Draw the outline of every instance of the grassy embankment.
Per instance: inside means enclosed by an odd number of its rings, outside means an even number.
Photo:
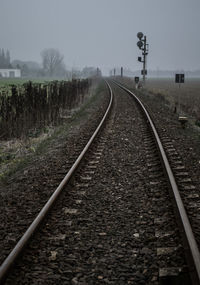
[[[31,137],[24,139],[15,139],[7,141],[0,141],[0,183],[6,183],[11,176],[16,173],[19,169],[23,169],[38,159],[41,155],[45,155],[54,145],[63,143],[68,135],[70,129],[80,124],[81,121],[85,119],[89,116],[90,108],[93,104],[97,104],[100,99],[100,95],[105,89],[103,82],[97,86],[93,84],[89,91],[83,104],[72,110],[68,112],[66,117],[61,125],[53,127],[49,126],[45,127],[40,133],[35,135],[35,137]]]

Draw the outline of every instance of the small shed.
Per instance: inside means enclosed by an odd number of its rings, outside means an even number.
[[[0,69],[0,79],[1,77],[4,78],[20,78],[21,76],[21,70],[19,69]]]

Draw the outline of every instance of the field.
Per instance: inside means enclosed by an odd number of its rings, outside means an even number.
[[[159,96],[163,96],[165,100],[167,100],[171,108],[176,108],[179,114],[185,114],[192,117],[196,120],[200,120],[200,79],[193,79],[189,78],[182,84],[178,84],[174,82],[174,79],[148,79],[146,84],[146,88],[151,92]]]
[[[0,88],[4,86],[13,85],[13,84],[16,85],[21,85],[29,81],[32,81],[34,83],[43,83],[48,82],[53,80],[51,79],[52,80],[48,79],[41,79],[37,78],[39,79],[23,78],[24,79],[20,78],[0,78]]]
[[[175,83],[174,78],[164,78],[160,79],[148,78],[146,82],[146,85],[144,89],[140,89],[140,92],[144,94],[147,90],[149,94],[153,94],[155,96],[159,96],[159,99],[163,98],[163,102],[169,106],[172,110],[177,112],[180,115],[185,115],[189,117],[200,127],[200,78],[186,78],[185,83],[181,84],[179,89],[179,84]],[[130,87],[135,87],[134,79],[129,78],[124,78],[123,82],[127,84]]]

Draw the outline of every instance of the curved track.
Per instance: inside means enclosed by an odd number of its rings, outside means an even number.
[[[185,244],[185,251],[187,258],[188,263],[190,270],[191,278],[194,284],[200,284],[200,253],[194,236],[193,231],[182,200],[179,191],[178,186],[171,167],[159,136],[154,124],[148,112],[141,101],[137,97],[134,93],[124,86],[114,81],[112,81],[134,98],[139,105],[143,113],[149,124],[149,126],[153,134],[159,153],[160,158],[166,174],[167,178],[172,190],[171,195],[174,202],[174,206],[179,226],[180,224],[180,231],[182,234],[183,240]]]

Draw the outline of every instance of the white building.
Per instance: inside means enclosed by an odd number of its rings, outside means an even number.
[[[19,69],[0,69],[0,79],[1,77],[6,78],[17,78],[21,77],[21,70]]]

